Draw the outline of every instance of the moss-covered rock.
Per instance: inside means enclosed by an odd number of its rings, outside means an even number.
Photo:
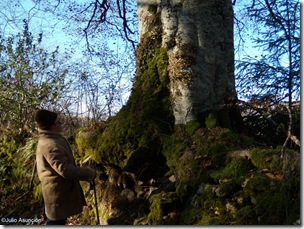
[[[290,195],[298,196],[299,190],[299,153],[288,150],[289,162],[292,168],[288,174],[292,174],[292,179],[288,179],[282,176],[282,160],[279,156],[281,151],[280,149],[254,147],[254,141],[231,130],[217,127],[210,129],[198,128],[188,131],[186,127],[179,126],[171,137],[165,143],[164,151],[171,173],[177,176],[176,192],[185,204],[181,215],[180,224],[219,225],[232,225],[291,224],[296,221],[299,216],[299,203],[293,199]],[[263,217],[262,212],[267,215],[267,219]],[[209,166],[213,162],[218,166]],[[285,188],[293,186],[294,190]],[[283,216],[283,209],[287,211]],[[265,208],[270,203],[269,209]],[[293,207],[290,202],[295,203]],[[210,163],[207,166],[208,159]]]
[[[216,113],[214,112],[210,112],[206,118],[206,119],[205,123],[207,128],[213,128],[217,126],[218,124],[218,117]]]
[[[122,203],[114,196],[122,194],[103,190],[103,196],[108,196],[105,200],[108,207],[104,206],[103,212],[111,205],[115,213],[111,217],[109,212],[103,216],[108,224],[124,224],[127,220],[130,224],[143,225],[157,225],[172,224],[195,225],[264,225],[293,224],[299,219],[300,205],[300,160],[299,153],[291,150],[286,151],[289,156],[287,162],[290,166],[289,171],[283,173],[282,160],[279,156],[281,152],[280,148],[262,148],[254,146],[252,141],[230,130],[217,127],[210,129],[200,127],[195,121],[184,125],[176,126],[172,135],[159,135],[159,138],[154,138],[158,143],[165,158],[162,159],[163,166],[168,166],[167,177],[174,176],[174,180],[169,191],[165,190],[162,185],[154,187],[155,192],[133,202],[121,199]],[[149,139],[142,139],[125,164],[125,168],[135,169],[139,162],[146,163],[158,163],[153,150],[144,146],[150,144]],[[120,206],[127,208],[133,204],[134,210],[136,203],[143,204],[144,212],[132,216],[127,216]],[[106,129],[98,134],[105,134]],[[151,174],[157,170],[152,168]]]
[[[99,130],[95,129],[85,128],[80,128],[75,131],[74,134],[75,143],[77,147],[75,158],[75,159],[77,163],[82,161],[91,156],[95,155],[96,144],[98,133]]]

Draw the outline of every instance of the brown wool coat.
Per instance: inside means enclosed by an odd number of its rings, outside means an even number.
[[[75,163],[70,145],[67,141],[60,133],[48,130],[39,130],[39,137],[36,154],[37,168],[38,176],[42,185],[42,192],[44,200],[46,216],[52,220],[58,220],[66,218],[72,215],[81,213],[83,208],[86,204],[82,189],[79,183],[79,180],[89,181],[93,179],[94,173],[93,169],[77,167]]]

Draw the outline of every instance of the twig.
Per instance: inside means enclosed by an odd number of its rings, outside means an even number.
[[[123,7],[122,5],[122,10],[119,2],[119,0],[116,1],[117,3],[119,17],[123,20],[123,29],[125,36],[127,40],[127,41],[131,42],[132,45],[134,50],[135,50],[135,42],[131,39],[129,38],[128,33],[128,32],[132,34],[134,34],[134,33],[129,27],[127,22],[126,13],[126,9],[125,0],[122,1]]]
[[[288,110],[289,120],[288,125],[287,136],[285,141],[282,147],[281,152],[281,159],[283,159],[284,155],[285,149],[289,140],[290,139],[292,134],[291,133],[292,120],[292,116],[291,111],[289,105],[286,105],[286,109]]]

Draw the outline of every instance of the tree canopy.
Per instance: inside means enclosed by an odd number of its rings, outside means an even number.
[[[63,62],[58,58],[58,46],[54,51],[50,52],[43,49],[40,44],[42,39],[42,34],[36,40],[30,32],[26,21],[24,21],[24,28],[23,32],[11,37],[1,39],[0,48],[0,53],[1,59],[0,63],[1,73],[0,82],[1,88],[0,105],[1,119],[0,117],[1,129],[6,129],[24,131],[33,131],[32,119],[28,119],[38,107],[52,107],[57,110],[63,100],[62,96],[69,87],[69,80],[66,79],[67,71],[63,66]]]

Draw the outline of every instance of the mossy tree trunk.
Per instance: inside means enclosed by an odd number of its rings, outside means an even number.
[[[136,74],[132,91],[129,100],[116,116],[111,118],[107,127],[97,138],[95,149],[97,162],[118,164],[129,171],[138,172],[139,168],[146,164],[160,166],[163,162],[161,156],[164,136],[170,136],[175,124],[183,124],[196,122],[211,127],[219,124],[223,127],[233,128],[236,115],[232,114],[234,110],[226,104],[236,99],[234,76],[233,37],[233,16],[231,0],[177,0],[173,1],[157,0],[138,0],[138,7],[140,30],[139,43],[136,50]]]
[[[230,121],[231,112],[226,109],[222,112],[222,107],[236,100],[234,69],[233,23],[233,12],[231,0],[177,0],[173,1],[165,0],[138,0],[138,10],[140,30],[139,47],[146,43],[147,37],[154,36],[153,31],[157,31],[160,35],[160,39],[151,42],[159,42],[161,47],[166,51],[168,58],[167,64],[163,70],[168,72],[169,80],[168,87],[170,91],[173,112],[175,120],[175,124],[184,124],[192,120],[206,119],[206,115],[212,111],[217,113],[218,122],[222,122],[225,127],[230,127],[234,125]],[[145,56],[137,55],[137,63],[141,63],[145,62]],[[144,49],[149,49],[153,46],[145,46]],[[136,67],[142,67],[140,64]]]

